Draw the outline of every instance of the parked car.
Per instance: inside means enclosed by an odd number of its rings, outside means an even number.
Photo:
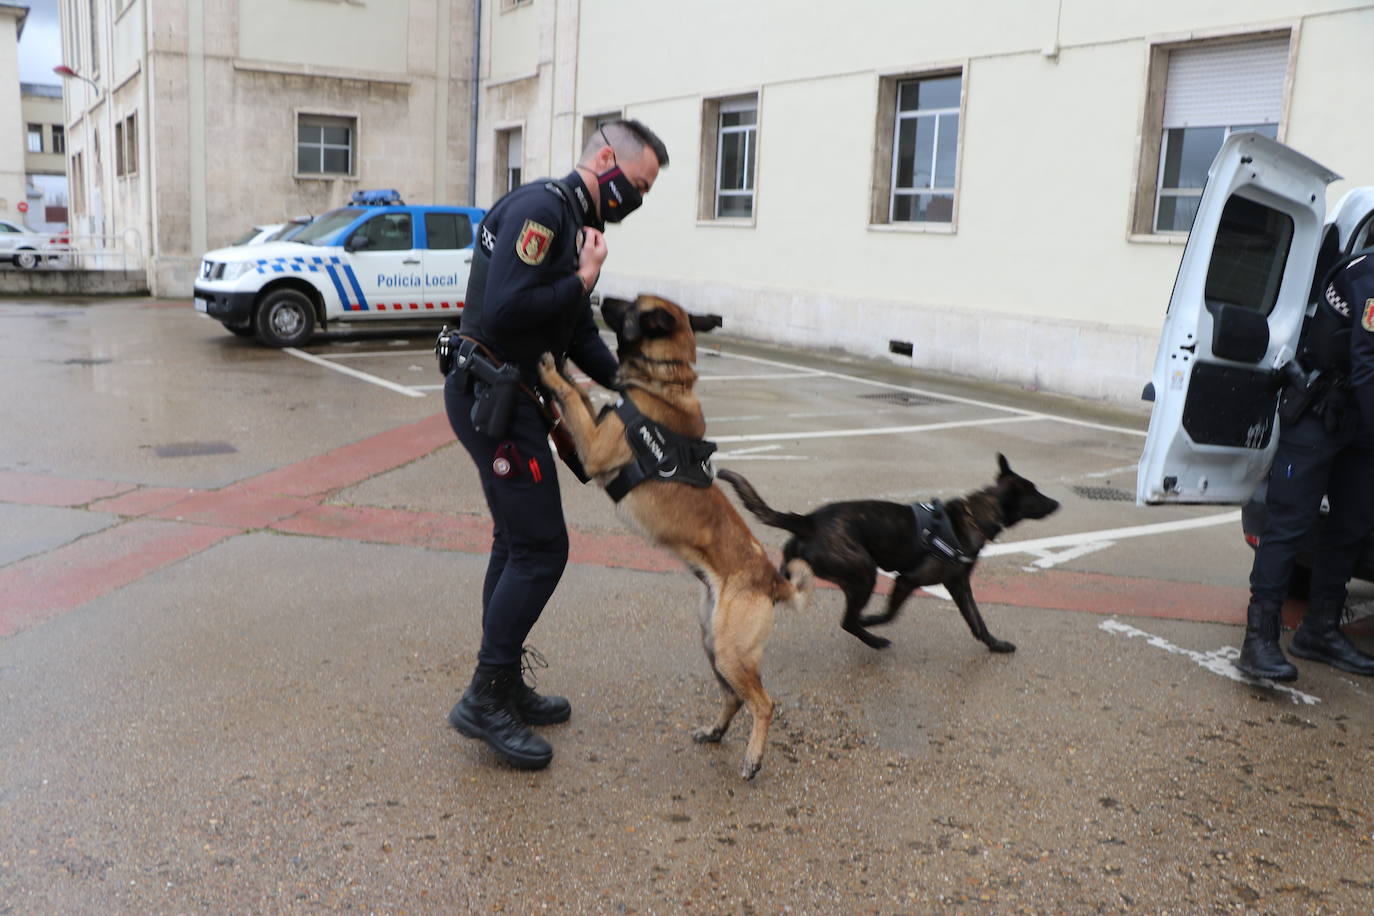
[[[29,270],[37,267],[41,264],[56,260],[68,248],[65,232],[56,234],[34,231],[16,223],[0,220],[0,260],[7,260],[19,269]]]
[[[455,318],[462,311],[476,230],[486,211],[469,207],[404,205],[396,192],[354,192],[352,205],[326,212],[288,240],[225,248],[205,253],[194,286],[194,307],[239,336],[254,336],[271,347],[302,345],[319,328],[333,323]]]
[[[277,230],[261,241],[265,242],[290,240],[307,226],[316,218],[311,215],[304,215],[295,217],[282,224]]]
[[[230,243],[230,247],[259,244],[268,240],[283,227],[283,223],[271,223],[269,224],[255,225],[234,241]]]

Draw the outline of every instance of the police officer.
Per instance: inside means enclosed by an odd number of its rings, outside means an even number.
[[[1339,629],[1349,580],[1364,540],[1374,528],[1374,257],[1358,256],[1339,269],[1326,287],[1304,336],[1302,360],[1317,375],[1313,384],[1288,389],[1281,404],[1279,441],[1269,479],[1266,503],[1268,518],[1253,560],[1246,634],[1237,667],[1253,677],[1284,681],[1296,680],[1297,672],[1279,647],[1280,615],[1298,548],[1317,519],[1323,494],[1329,499],[1330,515],[1313,561],[1308,608],[1288,650],[1294,655],[1359,675],[1374,676],[1374,658],[1356,649]]]
[[[531,393],[537,388],[536,364],[543,352],[569,357],[600,386],[614,387],[618,364],[594,325],[589,299],[607,252],[602,231],[606,222],[618,222],[638,207],[669,158],[664,144],[648,127],[632,119],[607,123],[593,135],[574,170],[559,181],[539,180],[514,190],[494,204],[479,227],[460,330],[464,339],[444,388],[449,423],[476,465],[493,521],[493,541],[482,593],[482,639],[472,683],[449,715],[449,722],[465,736],[483,739],[513,766],[532,769],[548,766],[553,747],[528,726],[564,722],[571,714],[566,698],[539,694],[521,678],[523,643],[559,581],[568,557],[568,536],[548,438],[549,424]]]

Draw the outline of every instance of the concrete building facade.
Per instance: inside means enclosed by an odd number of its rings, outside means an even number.
[[[1374,163],[1368,156],[1374,126],[1362,116],[1374,93],[1374,6],[1337,0],[1166,0],[1144,5],[1110,0],[976,0],[959,4],[906,0],[700,2],[689,5],[633,0],[496,0],[483,15],[477,166],[478,204],[488,204],[506,188],[513,167],[525,177],[566,172],[598,118],[620,114],[644,120],[665,138],[672,160],[628,232],[612,226],[603,292],[661,291],[695,310],[721,312],[732,331],[775,342],[890,358],[903,364],[1115,401],[1135,401],[1150,373],[1157,336],[1207,166],[1228,131],[1251,128],[1277,138],[1342,173],[1328,202],[1353,185],[1374,183]]]
[[[65,228],[67,223],[67,191],[65,141],[65,115],[61,85],[20,83],[21,105],[25,162],[26,196],[29,208],[25,215],[29,226],[40,231],[56,231]]]
[[[18,73],[18,45],[28,14],[27,5],[11,0],[0,0],[0,218],[23,224],[25,215],[17,206],[26,200],[24,136]]]
[[[59,0],[65,63],[80,75],[67,81],[69,196],[73,230],[111,245],[138,248],[155,295],[189,295],[198,261],[206,250],[227,244],[255,223],[275,222],[340,205],[357,189],[394,186],[413,202],[465,203],[469,197],[473,6],[463,0]]]

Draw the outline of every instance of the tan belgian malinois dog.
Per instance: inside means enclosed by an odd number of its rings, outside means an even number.
[[[644,294],[634,301],[603,299],[601,314],[617,335],[621,396],[632,405],[606,409],[595,418],[587,395],[563,376],[551,355],[545,354],[540,367],[541,380],[560,405],[562,418],[587,473],[608,489],[635,526],[651,540],[675,553],[707,587],[701,624],[704,648],[722,691],[723,706],[717,721],[692,733],[697,742],[719,742],[742,704],[748,704],[753,723],[741,774],[750,780],[759,770],[775,705],[761,683],[760,660],[773,625],[775,605],[783,601],[799,609],[807,602],[812,579],[804,563],[785,580],[724,493],[712,483],[708,444],[701,448],[706,425],[695,390],[696,331],[718,326],[719,318],[692,316],[674,303]],[[616,482],[639,467],[643,479],[621,494]],[[638,440],[654,438],[659,448],[631,448],[627,427]],[[680,464],[698,459],[694,474],[681,474]]]

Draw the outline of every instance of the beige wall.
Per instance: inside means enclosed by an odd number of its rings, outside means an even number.
[[[1105,3],[1083,0],[941,4],[864,0],[848,3],[699,1],[686,16],[677,4],[613,0],[536,0],[536,7],[573,7],[580,26],[576,70],[561,74],[575,88],[574,117],[619,107],[661,132],[673,157],[641,212],[607,234],[611,253],[602,289],[625,294],[649,288],[678,296],[690,307],[721,312],[732,330],[771,340],[884,357],[890,339],[912,340],[915,353],[896,362],[1133,403],[1149,374],[1155,343],[1181,253],[1182,236],[1132,234],[1131,208],[1136,193],[1151,46],[1160,43],[1280,28],[1291,30],[1297,51],[1281,138],[1348,177],[1331,191],[1331,201],[1350,183],[1374,184],[1374,161],[1358,151],[1370,148],[1374,126],[1349,112],[1366,110],[1374,89],[1374,61],[1367,52],[1374,10],[1337,2]],[[869,223],[880,78],[948,65],[965,68],[956,224],[931,230]],[[701,120],[704,100],[744,92],[760,94],[756,218],[746,226],[698,222]],[[571,161],[571,150],[554,149],[526,173],[561,172]],[[624,23],[639,22],[638,34],[671,35],[671,40],[625,41]],[[533,132],[557,115],[530,108]]]
[[[17,62],[18,24],[26,10],[13,7],[0,6],[0,218],[23,223],[23,215],[17,209],[17,204],[25,200],[24,129],[22,118]]]
[[[304,65],[347,70],[369,70],[394,74],[406,74],[409,61],[408,32],[410,23],[407,16],[396,14],[403,4],[400,0],[362,4],[331,0],[238,0],[238,54],[245,59],[268,61],[291,61]]]

